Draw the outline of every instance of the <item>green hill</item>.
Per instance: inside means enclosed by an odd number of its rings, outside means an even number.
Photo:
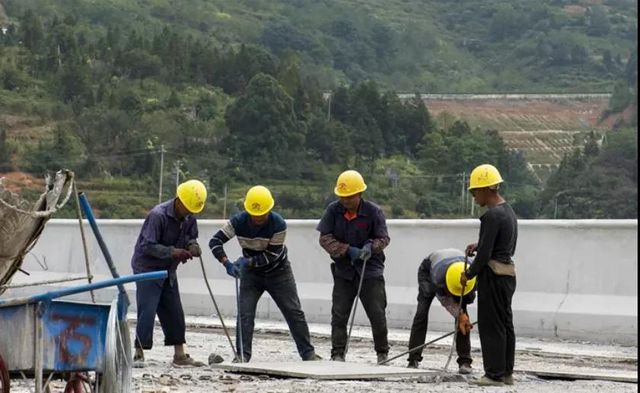
[[[162,178],[161,199],[170,197],[178,180],[195,176],[207,182],[211,196],[203,217],[225,217],[237,210],[244,192],[250,184],[261,183],[274,188],[279,210],[291,218],[316,218],[331,198],[335,176],[346,167],[362,171],[370,186],[368,194],[393,218],[478,216],[465,189],[466,175],[477,163],[495,162],[508,182],[504,190],[520,217],[548,216],[549,194],[542,207],[537,197],[546,188],[524,160],[540,149],[534,145],[526,157],[510,144],[522,135],[501,135],[493,118],[479,117],[462,105],[459,117],[435,116],[419,97],[410,94],[400,99],[396,92],[460,93],[525,92],[579,93],[613,91],[608,110],[613,116],[637,120],[637,115],[616,115],[637,104],[636,3],[632,1],[386,1],[148,0],[0,0],[0,172],[22,171],[39,177],[44,171],[66,167],[74,170],[102,217],[140,217],[157,199]],[[583,148],[582,141],[561,136],[549,141],[564,171],[571,161],[561,159],[566,149]],[[516,115],[526,131],[540,123],[565,119],[543,110],[542,117]],[[599,151],[592,150],[584,165],[615,167],[608,159],[597,159]],[[592,210],[601,218],[621,209]],[[549,171],[548,175],[556,188],[565,183]],[[625,189],[632,190],[635,177],[623,178]],[[615,158],[619,142],[605,152]],[[589,134],[590,147],[599,136]],[[568,124],[577,124],[570,110]],[[464,122],[466,116],[481,120]],[[322,94],[331,89],[330,100]]]
[[[13,22],[28,9],[35,9],[41,17],[72,14],[85,26],[87,36],[108,26],[119,26],[124,32],[134,28],[143,36],[159,31],[167,25],[180,32],[203,38],[219,46],[247,43],[262,45],[278,57],[287,51],[295,51],[302,59],[303,73],[318,79],[322,88],[331,88],[339,84],[373,79],[395,91],[463,93],[498,92],[611,92],[612,82],[632,52],[637,50],[637,2],[633,0],[514,0],[510,1],[378,0],[239,0],[235,1],[213,0],[3,0]]]

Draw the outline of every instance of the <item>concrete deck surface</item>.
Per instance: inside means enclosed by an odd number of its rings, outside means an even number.
[[[572,393],[621,392],[637,392],[637,384],[595,380],[560,380],[540,378],[528,371],[534,370],[540,373],[569,373],[591,375],[599,374],[624,378],[637,377],[637,348],[610,346],[553,340],[520,340],[516,356],[515,386],[489,389],[473,387],[459,378],[445,379],[438,383],[432,373],[443,369],[449,350],[450,341],[427,349],[420,367],[427,373],[425,377],[391,377],[383,380],[333,381],[310,379],[271,377],[262,374],[254,375],[236,374],[209,367],[189,369],[176,369],[170,365],[174,349],[163,346],[163,334],[158,326],[154,335],[155,347],[146,352],[147,368],[133,370],[134,393],[194,393],[225,392],[285,393],[390,392],[523,392],[527,393],[568,391]],[[281,324],[258,320],[253,345],[253,358],[249,364],[270,363],[302,363],[296,351],[294,342]],[[190,317],[187,335],[187,350],[193,358],[205,362],[212,352],[220,354],[228,362],[233,358],[228,342],[221,329],[214,327],[201,327]],[[375,367],[376,357],[372,342],[367,336],[368,327],[355,327],[347,362]],[[312,341],[318,354],[328,360],[331,344],[325,333],[330,331],[329,326],[312,325]],[[405,350],[408,331],[391,330],[390,334],[391,342],[391,355]],[[472,332],[473,379],[482,375],[482,356],[477,344],[477,332]],[[12,393],[26,393],[32,391],[33,381],[12,381]],[[406,367],[406,357],[393,362],[392,366],[402,368]],[[54,381],[53,391],[62,391],[64,384]],[[454,360],[449,369],[453,374],[458,370]],[[434,336],[440,333],[430,332],[429,337]],[[131,324],[132,335],[136,325]]]

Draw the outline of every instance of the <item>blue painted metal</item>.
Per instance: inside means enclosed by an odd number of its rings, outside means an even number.
[[[52,369],[57,371],[98,370],[103,370],[108,313],[109,307],[94,307],[90,304],[78,304],[63,302],[52,302],[46,309],[42,317],[44,350],[45,356],[43,364],[45,370],[52,364]]]
[[[34,348],[36,337],[36,323],[41,326],[42,336],[40,342],[43,349],[43,361],[42,366],[45,371],[65,372],[74,371],[104,371],[104,359],[107,325],[110,306],[90,303],[76,303],[60,301],[13,306],[0,309],[0,331],[12,333],[0,335],[0,349],[6,361],[10,371],[31,371],[35,369]]]
[[[165,271],[131,275],[45,293],[24,298],[0,300],[0,350],[11,371],[33,371],[36,367],[34,352],[37,340],[42,349],[43,357],[42,368],[46,371],[64,372],[79,371],[104,371],[104,356],[108,318],[111,307],[107,305],[58,301],[53,300],[60,297],[132,282],[146,280],[165,279],[169,273]],[[118,323],[127,323],[123,318]],[[37,332],[42,331],[41,337]]]
[[[97,225],[92,209],[85,194],[81,192],[79,195],[80,204],[83,211],[88,220],[97,241],[109,268],[113,277],[116,278],[120,277],[115,267],[110,253]],[[119,285],[118,305],[119,307],[119,319],[123,321],[126,317],[126,313],[130,302],[123,286]]]
[[[156,271],[158,272],[153,272],[130,275],[114,279],[105,280],[88,284],[40,294],[24,298],[12,299],[6,299],[0,300],[0,307],[7,306],[50,301],[57,298],[112,286],[123,286],[123,284],[131,282],[166,278],[168,274],[167,271]]]

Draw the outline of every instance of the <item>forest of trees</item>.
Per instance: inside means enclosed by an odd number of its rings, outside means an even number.
[[[160,153],[172,164],[165,171],[203,179],[211,188],[211,200],[204,217],[220,217],[224,189],[229,189],[228,213],[239,206],[238,202],[248,185],[262,183],[273,188],[281,210],[292,217],[316,218],[331,197],[332,184],[340,171],[348,167],[360,170],[371,184],[369,196],[382,205],[391,217],[469,217],[471,200],[464,190],[465,175],[476,165],[490,161],[500,168],[506,180],[505,191],[520,217],[636,217],[637,206],[616,207],[637,190],[637,149],[628,142],[637,139],[637,130],[621,124],[618,131],[608,134],[601,148],[594,134],[583,148],[568,156],[546,185],[536,180],[520,154],[508,150],[497,131],[474,129],[461,120],[439,128],[419,97],[401,101],[395,91],[385,86],[390,79],[375,79],[378,72],[391,74],[403,69],[391,63],[404,41],[389,26],[368,22],[352,14],[336,18],[331,25],[334,36],[352,43],[360,43],[365,25],[370,38],[360,51],[340,45],[330,48],[334,70],[343,70],[348,82],[327,87],[327,81],[307,67],[327,54],[316,53],[318,38],[293,26],[285,20],[266,24],[256,40],[225,45],[226,34],[209,36],[167,24],[153,28],[102,20],[93,28],[100,16],[78,7],[66,14],[55,7],[68,1],[45,1],[51,7],[34,8],[9,0],[6,7],[13,21],[0,36],[0,112],[29,118],[40,132],[30,143],[10,142],[0,120],[0,171],[22,170],[39,176],[48,169],[72,168],[88,188],[97,190],[96,204],[103,217],[139,217],[156,201]],[[637,58],[623,61],[619,53],[605,56],[610,66],[603,76],[617,82],[610,111],[620,112],[637,100],[636,78],[630,70]],[[562,67],[593,62],[582,48],[559,43],[567,37],[543,38],[537,50]],[[513,15],[521,15],[523,2],[511,7],[501,8],[492,15],[489,34],[496,43],[514,34]],[[585,35],[627,34],[616,30],[595,9],[584,25]],[[550,4],[527,22],[533,26],[547,17],[561,25]],[[455,26],[470,15],[463,12],[459,18],[445,21]],[[363,71],[359,77],[350,76],[354,68]],[[327,88],[331,87],[332,95],[322,97]],[[164,193],[171,195],[171,182]]]

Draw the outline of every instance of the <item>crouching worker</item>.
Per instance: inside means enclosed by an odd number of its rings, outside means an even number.
[[[421,264],[418,270],[419,293],[417,310],[413,321],[409,343],[409,350],[425,343],[428,324],[428,316],[431,304],[435,296],[441,304],[454,318],[458,318],[458,330],[456,334],[456,347],[458,356],[459,374],[468,374],[472,372],[471,365],[472,361],[471,356],[470,332],[472,328],[467,311],[467,305],[472,303],[475,298],[475,279],[469,280],[466,284],[463,295],[460,277],[464,269],[465,254],[459,250],[450,248],[438,250],[430,254]],[[418,368],[422,355],[423,347],[409,353],[408,368]],[[460,296],[462,296],[462,307],[460,307]]]
[[[165,345],[174,347],[173,365],[177,367],[204,366],[204,363],[196,361],[185,353],[185,320],[179,290],[176,272],[178,265],[194,257],[200,256],[201,252],[197,242],[198,230],[195,214],[200,213],[204,208],[207,195],[206,188],[203,183],[197,180],[190,180],[179,185],[177,189],[177,197],[155,206],[147,215],[136,243],[131,263],[134,274],[167,270],[168,278],[157,280],[136,282],[137,318],[134,363],[135,367],[144,367],[144,350],[152,348],[155,316],[158,316],[165,338]]]
[[[222,263],[230,276],[240,280],[239,303],[238,315],[241,328],[241,337],[236,335],[236,349],[243,352],[236,355],[234,362],[240,361],[248,362],[252,355],[252,341],[257,303],[265,291],[269,294],[284,316],[300,356],[304,360],[319,360],[311,343],[309,329],[299,299],[292,269],[289,261],[285,244],[286,230],[285,220],[278,214],[271,211],[275,203],[270,191],[262,186],[255,186],[248,191],[244,203],[245,211],[234,216],[210,239],[209,246],[215,258]],[[224,243],[237,236],[243,254],[234,262],[229,260],[223,248]]]

